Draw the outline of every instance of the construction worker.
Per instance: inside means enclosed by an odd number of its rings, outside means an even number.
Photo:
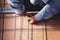
[[[59,13],[60,7],[60,0],[30,0],[30,1],[33,5],[37,5],[38,4],[42,1],[46,4],[36,15],[31,17],[30,19],[30,23],[35,23],[33,22],[39,21],[43,19],[48,19],[52,17],[57,13]],[[15,10],[16,14],[24,15],[25,9],[24,5],[23,4],[23,0],[8,0],[9,5],[10,3],[11,8]]]

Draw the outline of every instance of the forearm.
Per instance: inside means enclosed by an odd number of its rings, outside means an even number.
[[[41,0],[30,0],[31,4],[35,5],[43,3],[43,1]]]
[[[21,0],[8,0],[8,3],[13,10],[14,8],[15,13],[20,14],[22,14],[25,10],[25,6],[24,8],[23,1]]]
[[[41,0],[46,4],[50,1],[52,0]]]
[[[48,4],[39,12],[37,12],[39,13],[35,15],[35,19],[38,21],[43,19],[47,19],[50,18],[57,13],[59,12],[54,8],[52,7]]]

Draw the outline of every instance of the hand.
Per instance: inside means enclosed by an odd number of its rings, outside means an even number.
[[[36,21],[35,17],[33,15],[30,19],[29,23],[32,24],[34,24]]]

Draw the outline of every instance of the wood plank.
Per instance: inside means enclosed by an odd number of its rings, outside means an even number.
[[[4,31],[4,33],[3,40],[14,40],[14,31]]]
[[[4,29],[15,29],[15,17],[14,17],[12,13],[12,15],[8,14],[5,14],[4,21]]]
[[[46,20],[46,28],[47,40],[60,40],[60,14],[56,14],[55,16],[48,20]]]

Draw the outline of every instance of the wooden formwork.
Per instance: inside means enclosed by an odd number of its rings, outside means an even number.
[[[28,17],[26,16],[21,17],[16,15],[16,14],[4,14],[4,15],[3,14],[0,14],[0,28],[1,28],[0,33],[1,36],[0,36],[0,40],[2,40],[2,37],[3,37],[3,40],[60,40],[60,20],[59,17],[60,17],[60,15],[55,16],[52,18],[48,20],[43,20],[36,24],[33,24],[33,25],[29,24],[29,22],[28,22]],[[4,16],[4,17],[3,16]],[[4,19],[3,18],[4,18]]]
[[[0,40],[60,40],[60,14],[58,14],[51,18],[47,20],[43,20],[38,22],[40,23],[36,22],[38,23],[31,25],[31,23],[30,25],[28,21],[29,17],[25,16],[21,16],[23,17],[17,15],[14,13],[8,13],[10,12],[6,13],[8,12],[5,13],[1,12],[0,15]],[[0,8],[4,8],[8,9],[9,7],[8,2],[7,4],[7,0],[1,0],[0,3],[0,5],[1,3]]]

